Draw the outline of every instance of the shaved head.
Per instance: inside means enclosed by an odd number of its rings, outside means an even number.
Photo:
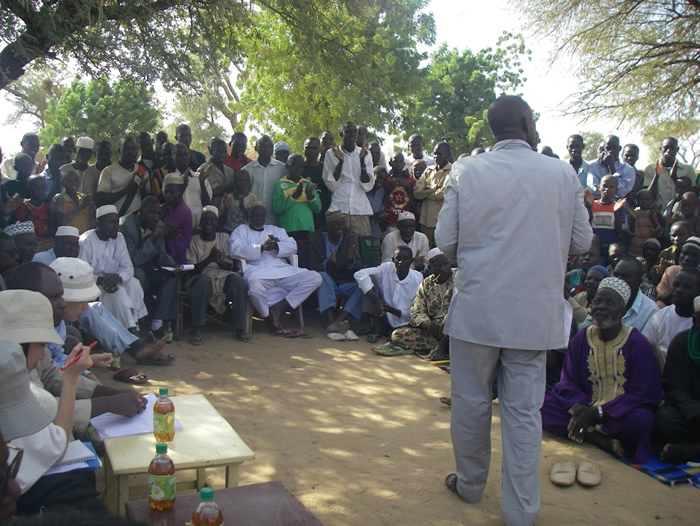
[[[508,139],[518,139],[526,141],[534,150],[537,146],[537,136],[535,124],[532,111],[528,104],[521,97],[505,95],[497,99],[489,106],[488,113],[488,119],[489,125],[497,141]]]

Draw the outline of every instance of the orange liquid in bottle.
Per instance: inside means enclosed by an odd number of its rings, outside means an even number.
[[[150,463],[148,471],[148,482],[149,504],[152,509],[161,510],[169,509],[173,506],[175,498],[175,466],[173,462],[167,454],[167,445],[159,442],[156,447],[157,456]]]
[[[194,512],[191,520],[188,526],[219,526],[224,524],[223,516],[218,506],[213,499],[214,493],[211,488],[203,488],[200,492],[202,500],[196,511]]]
[[[174,413],[175,410],[173,402],[168,397],[168,392],[167,388],[160,388],[160,396],[154,405],[154,435],[157,442],[172,442],[175,434]]]

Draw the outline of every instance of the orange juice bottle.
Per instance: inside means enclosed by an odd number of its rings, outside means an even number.
[[[214,494],[214,489],[207,487],[200,489],[200,494],[201,502],[197,510],[193,513],[191,521],[186,526],[222,526],[224,522],[222,514],[218,506],[213,500]]]
[[[170,509],[174,504],[176,488],[175,473],[175,466],[172,460],[167,454],[167,444],[163,443],[156,443],[156,455],[149,465],[148,472],[148,488],[149,504],[151,508],[158,510]]]
[[[173,402],[168,397],[168,388],[159,388],[159,399],[155,402],[153,412],[154,435],[157,442],[171,442],[175,436],[174,412],[175,410]]]

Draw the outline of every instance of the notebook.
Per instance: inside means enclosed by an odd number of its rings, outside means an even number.
[[[77,440],[69,443],[65,455],[60,461],[55,463],[46,473],[47,475],[66,472],[81,469],[89,469],[93,470],[100,467],[101,463],[94,450],[92,444],[87,444]]]

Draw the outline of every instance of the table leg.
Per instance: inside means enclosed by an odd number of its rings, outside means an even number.
[[[118,512],[118,484],[117,479],[114,474],[112,465],[108,455],[104,455],[105,465],[105,483],[106,501],[107,507],[111,515],[116,516]]]
[[[205,487],[206,483],[206,477],[205,468],[198,468],[196,469],[197,475],[197,489],[198,491]]]
[[[239,469],[240,463],[232,464],[226,466],[226,488],[234,487],[238,486],[239,482]]]
[[[123,475],[118,478],[117,482],[118,486],[118,515],[124,517],[126,516],[125,507],[126,502],[129,500],[129,487],[130,483],[129,479],[129,475]]]

